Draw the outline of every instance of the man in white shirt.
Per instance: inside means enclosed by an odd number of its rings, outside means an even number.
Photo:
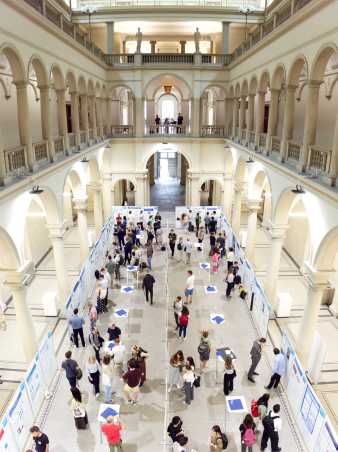
[[[270,439],[271,445],[271,452],[278,452],[282,450],[279,446],[279,433],[282,427],[282,421],[280,417],[280,404],[275,404],[272,410],[269,411],[268,415],[263,418],[263,423],[264,429],[261,442],[261,451],[264,451],[267,447],[268,440]]]
[[[186,303],[192,303],[192,297],[194,289],[194,286],[195,276],[194,276],[192,271],[190,270],[187,272],[188,276],[186,280],[185,295],[186,299]]]
[[[285,374],[286,366],[285,358],[283,354],[278,348],[274,348],[273,352],[275,356],[275,360],[272,372],[272,375],[269,384],[264,388],[270,390],[272,389],[272,386],[275,390],[277,388],[280,381],[281,377]]]
[[[120,377],[122,375],[125,356],[126,346],[121,343],[120,338],[116,338],[114,342],[115,342],[115,345],[112,350],[111,353],[114,364],[114,367],[116,375]]]

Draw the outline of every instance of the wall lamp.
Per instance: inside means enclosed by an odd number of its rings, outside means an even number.
[[[43,193],[44,190],[39,187],[39,185],[35,185],[37,186],[33,186],[30,192],[28,193],[33,194],[34,194],[34,195]]]
[[[245,162],[249,164],[256,162],[251,158],[253,157],[249,157],[247,161]]]
[[[89,161],[85,155],[80,161],[82,163],[89,163]]]
[[[292,189],[291,191],[296,194],[305,194],[305,191],[301,185],[296,185],[295,189]]]

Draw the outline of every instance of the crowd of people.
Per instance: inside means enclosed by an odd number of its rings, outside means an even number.
[[[158,114],[157,113],[154,119],[155,126],[154,127],[150,129],[150,133],[157,133],[157,134],[161,132],[161,134],[165,133],[166,134],[179,134],[183,133],[183,127],[184,119],[182,114],[178,112],[177,119],[167,117],[162,120]]]
[[[196,253],[200,253],[209,234],[210,273],[224,272],[226,301],[234,292],[242,298],[246,297],[246,290],[242,284],[239,265],[232,247],[227,247],[227,236],[219,229],[216,217],[207,213],[203,219],[197,214],[193,222],[191,217],[182,218],[183,234],[179,238],[173,227],[164,238],[161,215],[157,214],[144,224],[141,215],[136,222],[131,211],[129,217],[117,215],[114,242],[107,253],[105,266],[95,271],[96,288],[95,293],[96,302],[89,303],[84,314],[75,308],[69,322],[72,343],[75,348],[87,347],[88,357],[84,368],[75,360],[71,349],[66,352],[61,366],[69,383],[71,398],[70,406],[77,429],[86,429],[88,425],[88,416],[79,383],[85,374],[92,386],[93,397],[98,398],[103,394],[104,403],[114,403],[119,383],[122,379],[126,403],[135,406],[138,402],[140,390],[146,380],[146,364],[149,354],[144,348],[136,344],[128,350],[124,343],[122,329],[113,322],[104,333],[99,330],[99,317],[110,311],[114,303],[109,295],[110,290],[121,285],[125,267],[130,265],[137,268],[137,272],[142,275],[142,285],[146,302],[153,306],[155,280],[152,270],[153,249],[166,250],[168,244],[168,255],[188,265],[183,294],[177,296],[173,302],[174,325],[178,340],[185,341],[189,338],[190,313],[194,309],[195,275],[190,267],[194,246],[197,242]],[[251,409],[239,425],[239,432],[242,452],[251,452],[258,441],[258,435],[261,431],[260,450],[266,450],[269,440],[272,452],[280,451],[279,436],[282,426],[279,404],[270,405],[270,389],[277,388],[285,370],[285,357],[279,349],[274,348],[275,361],[271,378],[264,393],[256,400],[252,400]],[[207,370],[213,347],[208,329],[200,332],[199,344],[196,351],[200,362],[196,364],[193,356],[185,356],[180,348],[169,359],[168,392],[183,391],[182,403],[188,407],[193,404],[195,395]],[[175,414],[167,429],[173,452],[191,451],[188,437],[184,431],[182,419]],[[109,416],[101,428],[111,451],[122,451],[121,431],[124,427],[118,417]],[[237,376],[236,357],[231,354],[224,357],[223,380],[223,390],[225,398],[233,392]],[[247,376],[249,383],[256,383],[257,370],[266,340],[261,337],[253,342],[250,354],[251,364]],[[217,424],[211,427],[209,443],[210,451],[221,451],[226,449],[229,441],[226,433]],[[31,432],[37,452],[48,452],[49,438],[36,426],[32,426]],[[87,323],[90,331],[86,341],[84,327]]]

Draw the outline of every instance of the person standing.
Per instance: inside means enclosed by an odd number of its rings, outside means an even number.
[[[224,395],[227,396],[233,391],[233,383],[234,379],[236,376],[236,371],[234,367],[232,358],[228,355],[225,359],[225,366],[223,382]]]
[[[69,324],[72,328],[73,333],[74,337],[74,342],[77,349],[79,346],[78,336],[80,336],[81,340],[82,346],[85,347],[85,341],[83,331],[83,326],[85,322],[82,316],[81,318],[78,313],[78,308],[74,309],[73,314],[69,320]]]
[[[226,279],[227,285],[226,292],[226,296],[227,298],[231,298],[231,293],[234,287],[234,280],[235,276],[231,270],[230,272],[228,272]]]
[[[203,330],[201,334],[200,342],[198,347],[198,351],[200,360],[200,371],[202,372],[207,366],[207,362],[208,362],[210,358],[211,344],[208,338],[209,334],[208,330]]]
[[[112,324],[110,327],[108,327],[107,331],[109,338],[108,340],[111,341],[115,341],[117,337],[118,338],[119,338],[121,334],[121,329],[113,323]]]
[[[159,133],[159,127],[161,123],[161,120],[159,116],[158,115],[157,113],[154,120],[155,121],[156,129],[156,133]]]
[[[44,433],[40,431],[39,427],[35,425],[34,425],[30,428],[30,432],[35,443],[35,451],[38,452],[49,452],[49,440],[48,436]]]
[[[72,356],[72,352],[68,350],[65,354],[65,358],[66,358],[62,363],[62,369],[65,370],[66,374],[66,378],[68,379],[70,386],[71,387],[75,387],[77,382],[77,369],[79,369],[79,366],[77,362],[71,358]]]
[[[131,354],[132,352],[132,357],[136,362],[141,372],[141,377],[140,386],[141,388],[146,380],[146,360],[149,356],[149,353],[141,347],[137,345],[132,346]]]
[[[229,272],[231,269],[233,265],[235,257],[234,251],[232,247],[230,247],[227,254],[227,271]]]
[[[192,270],[188,270],[187,275],[185,290],[186,303],[192,303],[192,298],[194,290],[194,285],[195,277],[193,274]]]
[[[104,342],[104,340],[101,336],[99,330],[96,328],[94,328],[89,335],[89,342],[92,346],[96,357],[96,359],[100,364],[101,359],[100,358],[100,350]]]
[[[115,278],[117,282],[117,286],[120,281],[121,277],[120,270],[121,265],[123,265],[124,261],[123,257],[119,250],[116,250],[115,253],[114,258]]]
[[[183,306],[183,301],[181,296],[177,296],[173,306],[174,310],[174,314],[176,326],[176,328],[174,329],[178,330],[179,328],[179,318],[181,314]]]
[[[144,290],[146,298],[146,302],[148,302],[149,300],[149,296],[150,294],[150,303],[152,306],[153,302],[153,287],[155,282],[155,278],[149,273],[147,273],[143,279],[142,288]]]
[[[80,391],[77,387],[73,387],[72,389],[71,387],[72,399],[70,404],[73,414],[76,428],[80,430],[86,429],[88,424],[88,418],[85,407],[82,401],[82,396]]]
[[[183,377],[182,375],[183,381],[183,387],[185,395],[185,399],[183,403],[190,405],[191,402],[194,398],[194,385],[195,377],[194,372],[191,366],[187,365],[184,370]]]
[[[88,306],[88,315],[90,323],[90,326],[91,330],[95,328],[98,316],[96,307],[91,303],[89,303]]]
[[[189,311],[187,307],[185,306],[183,306],[180,317],[179,318],[179,338],[182,338],[180,339],[185,340],[186,338],[187,327],[189,322]]]
[[[153,246],[151,241],[148,241],[146,247],[147,265],[149,270],[152,270],[152,264],[153,250]]]
[[[176,244],[177,236],[174,230],[175,229],[171,229],[168,236],[169,246],[171,251],[171,255],[172,259],[174,257],[175,249]]]
[[[217,237],[216,242],[217,243],[219,248],[221,252],[221,257],[222,259],[225,255],[225,238],[222,234],[221,232],[220,232]]]
[[[212,216],[209,223],[209,230],[210,234],[211,232],[215,234],[216,234],[217,226],[217,220],[213,217],[215,216]]]
[[[125,243],[124,240],[125,234],[125,230],[122,226],[119,226],[117,233],[119,247],[121,251]]]
[[[107,416],[107,422],[101,425],[101,432],[105,435],[107,442],[109,446],[109,452],[123,452],[122,446],[121,433],[123,426],[121,422],[119,422],[118,417],[114,418],[113,416]]]
[[[210,452],[220,452],[226,449],[228,444],[228,440],[224,432],[223,434],[222,432],[219,425],[214,425],[212,428],[210,438]]]
[[[259,375],[256,371],[257,366],[261,359],[262,353],[262,344],[266,344],[266,339],[264,338],[260,338],[259,340],[255,340],[253,343],[250,353],[251,357],[251,364],[250,368],[248,372],[248,380],[252,382],[252,383],[256,383],[253,377],[255,375]]]
[[[124,391],[126,392],[128,401],[129,403],[136,404],[138,399],[139,392],[140,392],[139,388],[141,381],[141,371],[134,359],[130,359],[128,363],[128,368],[127,372],[122,376],[125,382]]]
[[[253,446],[256,442],[256,435],[255,431],[256,427],[254,420],[251,414],[247,414],[239,428],[241,435],[241,452],[246,452],[248,449],[248,452],[253,452]]]
[[[177,133],[180,134],[182,133],[182,126],[184,118],[183,117],[181,113],[178,113],[177,122]]]
[[[176,441],[179,436],[184,434],[183,429],[182,430],[183,423],[180,417],[178,416],[174,416],[168,426],[167,431],[168,435],[174,443]]]
[[[192,249],[193,247],[191,242],[189,238],[190,237],[188,237],[184,247],[184,250],[186,254],[186,264],[190,264],[191,258]]]
[[[86,369],[89,382],[93,385],[95,394],[95,397],[98,398],[100,394],[100,366],[94,355],[90,355],[88,359],[86,366]]]
[[[175,353],[175,354],[171,356],[169,368],[168,392],[172,392],[171,391],[174,385],[179,389],[180,389],[180,374],[182,369],[184,365],[184,357],[183,352],[180,350]]]
[[[122,375],[124,361],[125,357],[126,347],[121,342],[120,337],[115,338],[115,345],[112,350],[112,357],[114,366],[114,370],[115,374],[117,377],[121,377]]]
[[[113,375],[113,370],[110,356],[106,354],[103,358],[102,363],[102,382],[104,390],[104,403],[112,403],[112,397]]]
[[[264,388],[269,390],[273,388],[275,389],[277,388],[280,381],[281,377],[285,374],[286,366],[285,358],[283,354],[278,348],[274,348],[273,352],[275,356],[275,360],[272,372],[272,375],[269,384]]]
[[[201,217],[198,211],[195,218],[196,235],[197,237],[198,235],[198,234],[201,222]]]
[[[129,235],[124,246],[125,261],[125,265],[126,264],[130,265],[132,254],[133,242],[131,237]]]
[[[201,244],[203,243],[204,238],[205,234],[204,227],[202,226],[200,226],[198,232],[197,236],[198,240],[198,243]],[[200,253],[202,251],[202,245],[198,247],[197,249]]]
[[[214,249],[216,244],[216,240],[215,233],[210,231],[209,241],[210,247],[210,252],[213,252],[213,248]]]
[[[270,439],[271,445],[271,452],[278,452],[282,450],[279,446],[279,433],[282,427],[282,421],[280,417],[280,405],[276,403],[273,407],[272,411],[269,412],[268,415],[263,418],[263,426],[264,428],[261,441],[261,451],[264,451],[266,449],[269,438]]]
[[[108,273],[109,273],[110,277],[110,288],[113,288],[113,276],[115,269],[115,265],[112,259],[112,256],[110,255],[108,255],[108,260],[106,264],[106,268]]]
[[[209,231],[210,217],[209,212],[207,212],[204,218],[205,230],[205,231],[207,235]]]

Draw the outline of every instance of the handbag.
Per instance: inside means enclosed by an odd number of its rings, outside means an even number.
[[[80,367],[77,367],[75,371],[76,375],[76,379],[79,380],[81,379],[83,375],[82,371]]]
[[[194,380],[193,384],[196,388],[200,387],[200,381],[201,377],[199,376],[195,376],[195,380]]]

